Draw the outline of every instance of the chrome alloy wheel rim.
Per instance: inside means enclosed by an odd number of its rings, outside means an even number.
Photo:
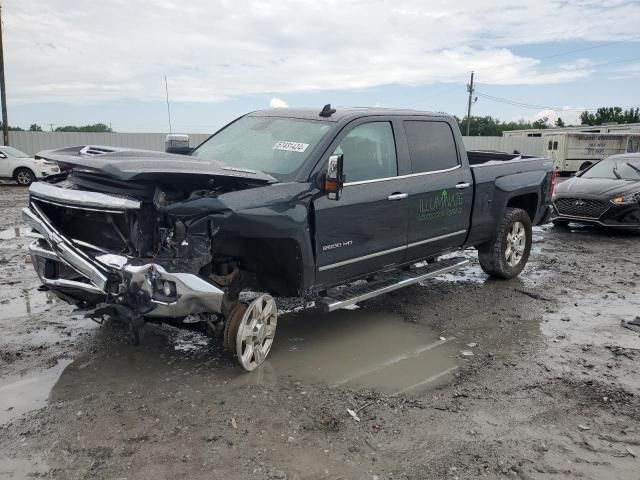
[[[24,185],[29,184],[31,180],[31,176],[28,172],[22,171],[17,173],[17,182],[22,185]]]
[[[524,254],[526,243],[526,231],[523,223],[518,221],[513,224],[511,230],[507,235],[506,242],[505,258],[509,266],[514,267],[519,264]]]
[[[236,337],[236,354],[240,363],[245,370],[252,371],[264,362],[272,346],[275,335],[277,323],[277,307],[274,299],[269,295],[264,294],[255,299],[247,308],[242,318]]]

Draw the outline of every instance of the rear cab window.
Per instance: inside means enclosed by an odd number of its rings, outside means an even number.
[[[454,135],[448,123],[440,121],[420,120],[405,120],[403,124],[408,144],[412,174],[421,173],[443,171],[455,168],[460,165]]]
[[[393,177],[397,176],[398,172],[395,139],[391,123],[387,121],[376,121],[359,125],[353,128],[340,142],[333,154],[343,154],[344,170],[346,184]]]

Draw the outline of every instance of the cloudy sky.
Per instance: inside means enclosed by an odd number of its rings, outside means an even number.
[[[163,0],[102,0],[98,3],[67,0],[4,0],[3,25],[10,124],[25,127],[38,122],[41,126],[109,122],[116,131],[167,131],[164,76],[167,75],[174,131],[208,132],[246,111],[273,106],[321,106],[325,104],[406,107],[464,115],[469,72],[476,71],[478,99],[473,114],[493,115],[505,120],[546,116],[575,120],[581,109],[605,105],[640,106],[640,0],[540,0],[525,2],[490,0],[273,0],[269,1],[193,0],[178,2]]]

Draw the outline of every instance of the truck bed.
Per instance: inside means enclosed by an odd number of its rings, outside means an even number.
[[[525,209],[530,214],[533,225],[539,224],[545,219],[546,209],[541,207],[548,201],[553,163],[553,159],[525,155],[483,151],[471,151],[467,153],[474,180],[474,203],[471,218],[471,231],[467,243],[472,246],[492,236],[507,205]],[[509,198],[519,196],[521,200],[518,204],[509,205]]]

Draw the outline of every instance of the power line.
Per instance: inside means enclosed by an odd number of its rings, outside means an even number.
[[[477,96],[494,101],[523,108],[533,109],[537,110],[546,109],[556,111],[563,111],[567,112],[574,111],[578,112],[587,111],[597,111],[600,107],[578,108],[574,108],[554,107],[547,105],[536,105],[518,101],[494,96],[480,92],[476,92]],[[638,108],[640,105],[626,105],[619,108]]]
[[[631,40],[608,42],[593,46],[580,48],[558,53],[536,58],[532,58],[539,61],[572,54],[604,47],[616,44],[634,42],[640,41],[640,38],[636,38]],[[524,63],[528,62],[532,59],[526,58],[523,59],[485,68],[475,69],[475,71],[485,72],[491,69],[496,69],[511,66],[515,64]],[[571,69],[562,69],[565,71],[571,71]],[[580,67],[577,69],[582,69],[587,67]]]

